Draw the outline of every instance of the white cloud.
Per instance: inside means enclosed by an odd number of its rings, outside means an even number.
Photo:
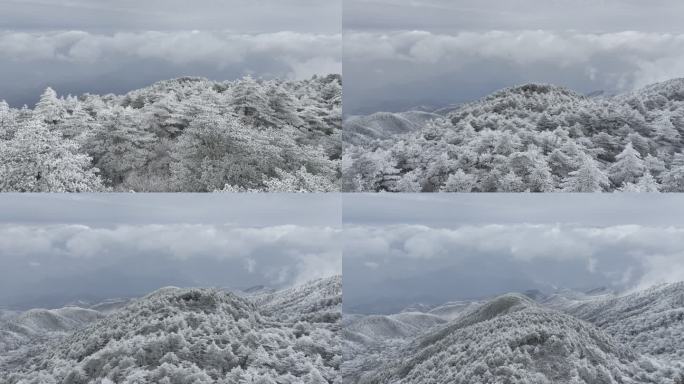
[[[222,31],[169,31],[121,32],[110,34],[99,34],[80,31],[61,31],[57,32],[0,32],[0,58],[18,61],[55,60],[69,62],[93,64],[109,60],[127,60],[154,59],[176,64],[206,64],[218,68],[237,63],[247,63],[251,60],[272,60],[291,67],[291,77],[309,76],[311,74],[326,74],[333,70],[341,71],[341,34],[318,34],[286,31],[270,33],[250,34],[239,34]]]
[[[356,65],[381,60],[429,64],[439,64],[444,67],[455,69],[478,61],[498,62],[504,65],[528,66],[536,64],[555,65],[559,71],[574,67],[587,69],[588,78],[611,77],[617,83],[625,83],[630,86],[639,86],[684,75],[684,34],[677,34],[631,31],[604,33],[559,32],[546,30],[530,30],[510,31],[462,32],[451,34],[442,34],[423,31],[403,31],[387,33],[367,32],[351,32],[344,35],[344,59]]]
[[[123,268],[133,258],[151,258],[172,265],[182,265],[187,262],[198,264],[208,260],[221,261],[236,261],[235,265],[244,268],[245,273],[252,273],[262,276],[278,275],[278,283],[290,284],[341,273],[341,249],[339,228],[288,225],[263,227],[238,227],[227,225],[206,225],[168,224],[164,225],[125,225],[108,228],[97,228],[79,225],[54,225],[50,226],[0,225],[0,260],[24,260],[32,265],[52,265],[56,263],[66,265],[117,265]]]
[[[400,260],[415,260],[418,269],[433,263],[442,263],[446,260],[454,266],[465,260],[481,260],[483,267],[488,264],[483,260],[506,260],[521,264],[542,262],[551,264],[577,261],[586,267],[586,273],[602,275],[616,285],[651,285],[664,282],[684,281],[684,228],[668,227],[651,227],[632,225],[597,227],[551,224],[513,224],[501,225],[464,226],[455,228],[435,228],[413,225],[373,226],[345,226],[344,258],[358,258],[367,266],[387,265]]]

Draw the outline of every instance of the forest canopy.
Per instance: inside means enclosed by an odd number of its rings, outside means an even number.
[[[590,97],[554,85],[530,84],[501,90],[478,101],[433,114],[433,118],[424,123],[425,116],[415,117],[418,112],[397,114],[390,120],[386,113],[346,120],[345,125],[345,149],[343,163],[343,191],[448,192],[609,192],[613,191],[644,192],[684,192],[684,83],[684,79],[675,79],[623,95]],[[407,132],[379,135],[393,131],[386,126],[388,121],[405,131],[408,121],[418,127]]]
[[[162,81],[124,95],[91,95],[60,97],[53,89],[47,88],[34,108],[11,108],[5,101],[0,101],[0,191],[39,192],[137,191],[142,192],[282,191],[295,192],[339,190],[341,147],[341,76],[335,74],[298,81],[262,80],[248,76],[237,80],[220,82],[191,77]]]

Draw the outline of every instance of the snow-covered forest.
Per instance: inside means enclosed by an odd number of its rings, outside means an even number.
[[[341,147],[341,77],[337,74],[298,81],[256,80],[249,76],[235,81],[216,82],[200,78],[182,78],[164,81],[121,95],[104,95],[60,96],[50,88],[45,90],[35,108],[12,108],[0,100],[0,191],[34,192],[137,191],[143,192],[162,191],[202,192],[221,191],[339,191]]]
[[[70,307],[52,310],[37,309],[24,312],[0,312],[0,383],[68,383],[131,384],[154,383],[184,384],[217,383],[293,384],[298,383],[325,384],[341,382],[339,367],[342,357],[339,333],[341,313],[341,276],[315,280],[296,287],[278,291],[264,289],[235,292],[205,288],[190,289],[169,287],[160,289],[142,298],[108,302],[86,308]]]
[[[600,290],[585,293],[565,290],[548,295],[538,292],[512,293],[482,301],[453,302],[420,311],[415,306],[395,315],[343,315],[344,361],[342,368],[344,383],[390,383],[404,384],[433,383],[606,384],[623,383],[684,384],[684,282],[657,286],[636,292],[616,293]]]
[[[632,92],[613,96],[585,96],[561,87],[549,85],[529,84],[502,90],[475,102],[435,111],[416,110],[398,114],[388,113],[348,117],[344,123],[343,191],[448,192],[608,192],[612,191],[647,192],[684,192],[684,79],[674,79]]]

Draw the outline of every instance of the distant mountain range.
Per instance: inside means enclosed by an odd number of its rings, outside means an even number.
[[[346,360],[342,369],[345,383],[511,383],[660,383],[681,384],[684,379],[684,282],[664,285],[626,294],[614,294],[603,289],[586,293],[566,291],[533,299],[526,295],[514,293],[479,302],[457,302],[434,308],[427,312],[408,312],[392,315],[345,315],[343,330]]]

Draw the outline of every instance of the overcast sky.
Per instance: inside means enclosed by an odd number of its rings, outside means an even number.
[[[8,0],[0,3],[0,97],[15,106],[32,105],[46,86],[53,86],[59,94],[104,93],[122,93],[165,79],[183,76],[203,76],[218,80],[228,80],[250,74],[256,77],[302,79],[317,74],[341,73],[341,0],[200,0],[191,2],[178,0],[113,1],[97,0]]]
[[[414,303],[439,304],[450,300],[480,298],[507,293],[538,289],[547,293],[563,288],[585,290],[604,286],[616,290],[638,289],[665,282],[684,281],[684,198],[676,195],[631,194],[561,194],[525,195],[490,194],[348,195],[344,195],[344,248],[345,310],[350,312],[377,313],[398,311]]]
[[[203,195],[167,194],[26,195],[6,194],[0,201],[0,307],[20,308],[61,306],[75,300],[95,300],[125,296],[138,296],[165,286],[212,286],[243,289],[256,285],[282,287],[341,273],[340,217],[341,211],[339,196],[332,194],[297,195],[275,194],[207,194]]]
[[[684,10],[684,3],[674,0],[639,1],[634,0],[417,0],[345,0],[343,22],[344,30],[345,114],[373,113],[380,110],[397,111],[420,105],[439,106],[476,100],[500,88],[531,82],[554,83],[585,93],[603,90],[610,93],[626,91],[651,83],[684,76],[684,28],[679,19]]]

